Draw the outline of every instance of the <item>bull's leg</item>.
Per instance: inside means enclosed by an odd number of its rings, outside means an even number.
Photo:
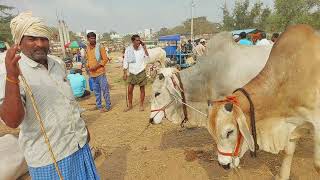
[[[314,132],[314,139],[315,143],[314,158],[315,168],[318,173],[320,174],[320,125],[317,127],[315,127]]]
[[[290,173],[292,161],[296,146],[296,142],[294,141],[289,141],[287,146],[285,148],[285,155],[281,166],[280,173],[281,174],[277,175],[276,179],[284,180],[288,180],[290,176]]]

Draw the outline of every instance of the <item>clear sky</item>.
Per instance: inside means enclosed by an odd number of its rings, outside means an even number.
[[[18,11],[31,10],[34,15],[44,18],[49,25],[56,25],[56,15],[57,13],[64,18],[72,31],[78,32],[87,29],[93,29],[99,32],[107,32],[111,30],[122,33],[136,32],[148,28],[152,28],[157,30],[163,27],[174,27],[191,16],[191,0],[0,0],[0,4],[5,4],[17,7]],[[207,16],[210,21],[217,22],[222,22],[222,8],[225,0],[194,0],[196,4],[194,11],[194,16]],[[274,0],[261,0],[265,5],[272,6]],[[234,6],[234,0],[227,0],[230,9]],[[260,0],[250,0],[252,3]]]

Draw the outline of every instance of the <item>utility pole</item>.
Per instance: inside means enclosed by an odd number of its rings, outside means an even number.
[[[61,21],[59,20],[58,11],[56,8],[56,16],[58,24],[57,28],[58,26],[59,37],[61,49],[63,59],[64,57],[65,59],[66,55],[64,44],[65,46],[63,35],[61,24]]]
[[[194,32],[192,31],[194,31],[193,27],[194,21],[193,23],[194,9],[195,5],[194,0],[192,0],[191,5],[191,39],[192,43],[194,40],[193,36]]]

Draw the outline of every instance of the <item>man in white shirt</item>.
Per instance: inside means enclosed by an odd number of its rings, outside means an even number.
[[[262,32],[260,35],[260,40],[255,44],[258,46],[266,46],[271,45],[269,41],[268,41],[266,37],[266,33]]]
[[[197,56],[200,56],[198,57],[202,56],[206,54],[206,43],[205,39],[201,39],[199,44],[195,47],[195,49]]]
[[[145,66],[145,61],[149,56],[146,46],[141,40],[139,36],[140,35],[133,35],[131,38],[132,44],[125,50],[123,66],[124,71],[123,78],[125,80],[127,80],[128,84],[128,107],[123,111],[125,112],[129,111],[133,108],[132,103],[134,86],[137,85],[141,86],[140,87],[140,111],[144,111],[145,85],[146,87],[147,82],[147,78],[145,70],[146,64]],[[129,77],[128,74],[128,70],[129,72]]]

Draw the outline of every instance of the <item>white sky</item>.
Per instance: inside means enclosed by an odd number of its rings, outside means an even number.
[[[5,4],[17,7],[17,12],[28,10],[32,11],[34,15],[39,16],[45,19],[49,25],[56,25],[56,15],[57,13],[65,19],[71,30],[76,32],[83,31],[86,29],[94,29],[100,32],[107,32],[111,30],[121,33],[136,32],[148,28],[152,28],[157,30],[163,27],[173,27],[179,24],[191,16],[191,0],[0,0],[0,4]],[[221,7],[223,7],[225,0],[195,0],[196,6],[194,12],[194,16],[207,16],[210,21],[217,22],[222,22],[222,12]],[[260,0],[264,4],[271,7],[273,4],[273,0]],[[229,8],[233,7],[235,2],[234,0],[227,0]],[[250,0],[252,2],[260,1],[258,0]]]

